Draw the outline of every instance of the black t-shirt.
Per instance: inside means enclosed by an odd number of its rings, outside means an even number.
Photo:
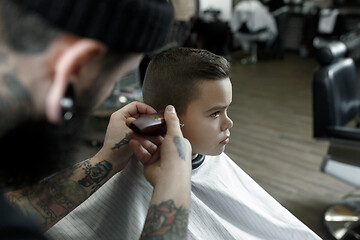
[[[21,212],[9,205],[9,204],[4,197],[3,193],[0,189],[0,239],[3,240],[44,240],[46,239],[41,232],[39,228],[36,224],[26,217],[21,214]]]

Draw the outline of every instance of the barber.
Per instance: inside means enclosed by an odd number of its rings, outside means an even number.
[[[145,165],[145,176],[154,187],[154,191],[144,229],[143,238],[162,234],[186,236],[190,193],[191,149],[189,142],[182,137],[175,109],[170,105],[165,112],[165,119],[168,126],[168,131],[166,137],[148,139],[136,136],[129,140],[130,131],[128,125],[142,114],[155,113],[154,109],[142,103],[134,102],[113,113],[110,120],[103,146],[93,158],[75,164],[73,153],[85,133],[83,127],[92,110],[107,98],[116,82],[122,77],[135,69],[144,53],[156,50],[164,44],[173,15],[172,7],[166,0],[99,0],[95,1],[85,0],[0,0],[0,149],[2,154],[0,172],[0,239],[44,239],[38,225],[46,230],[84,201],[115,174],[123,169],[133,154]],[[178,232],[162,231],[165,226],[159,225],[155,228],[153,222],[157,220],[151,212],[164,205],[171,203],[172,210],[181,212],[181,227]],[[169,222],[175,225],[179,222]]]

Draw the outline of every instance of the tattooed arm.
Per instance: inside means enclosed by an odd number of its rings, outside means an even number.
[[[172,107],[167,107],[165,113],[165,118],[167,126],[167,134],[158,150],[148,159],[137,156],[144,163],[144,173],[146,178],[154,187],[152,198],[142,234],[140,239],[186,239],[190,201],[190,195],[191,185],[190,181],[191,171],[191,147],[189,142],[183,138],[179,125],[179,121],[175,112]],[[142,145],[132,138],[131,145],[134,150],[135,156],[139,151],[135,150]]]
[[[76,207],[85,200],[113,175],[116,173],[112,164],[108,161],[95,156],[92,158],[77,164],[70,169],[61,172],[52,178],[41,184],[28,188],[6,193],[5,195],[9,201],[11,203],[22,211],[26,215],[32,218],[45,230],[49,229],[53,225],[65,216]]]
[[[59,173],[55,176],[40,184],[31,188],[6,193],[6,196],[11,203],[22,211],[26,215],[34,219],[46,230],[65,216],[97,190],[108,180],[115,174],[124,168],[133,152],[129,146],[129,138],[127,133],[129,129],[126,125],[125,121],[136,119],[140,114],[147,113],[155,113],[153,109],[144,104],[134,102],[113,113],[111,116],[103,146],[99,152],[93,157]],[[150,151],[155,151],[157,147],[155,143],[141,142]]]

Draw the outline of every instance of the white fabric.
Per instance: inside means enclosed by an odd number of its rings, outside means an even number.
[[[174,8],[174,20],[179,21],[183,21],[187,22],[191,20],[191,19],[195,14],[195,1],[193,0],[171,0],[171,2]]]
[[[339,10],[337,9],[321,9],[320,14],[318,26],[318,29],[319,33],[329,34],[333,32],[337,19],[337,18],[339,14]]]
[[[256,41],[262,41],[271,44],[275,39],[278,33],[277,25],[274,18],[266,7],[260,2],[256,0],[242,0],[235,6],[233,12],[232,17],[230,22],[230,26],[233,33],[233,43],[235,48],[241,46],[245,51],[249,51],[250,43]],[[256,32],[260,30],[265,29],[265,31],[262,31],[257,34],[242,33],[238,31],[244,23],[250,32]]]
[[[282,206],[266,192],[230,159],[226,154],[222,153],[218,156],[206,156],[204,163],[192,172],[192,180],[191,207],[189,221],[188,239],[205,240],[237,240],[241,239],[250,240],[254,239],[285,240],[311,240],[320,238]],[[48,231],[46,235],[52,239],[123,239],[130,240],[139,238],[143,226],[152,192],[152,187],[143,176],[142,164],[133,159],[124,170],[115,176],[103,186],[86,201]]]
[[[242,24],[246,24],[248,29],[253,32],[258,31],[265,28],[269,31],[269,36],[271,33],[271,37],[268,38],[275,37],[277,34],[277,30],[276,23],[274,18],[265,6],[260,2],[256,0],[243,0],[237,4],[234,8],[230,24],[231,28],[234,33],[238,31]]]

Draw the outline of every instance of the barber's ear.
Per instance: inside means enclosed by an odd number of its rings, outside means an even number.
[[[97,57],[105,52],[105,48],[104,45],[96,41],[89,39],[78,39],[67,46],[61,53],[59,57],[55,60],[54,65],[54,74],[53,81],[47,96],[46,101],[46,116],[49,122],[54,123],[54,124],[60,122],[62,117],[61,114],[61,101],[64,96],[71,77],[76,76],[79,69],[89,60]]]

